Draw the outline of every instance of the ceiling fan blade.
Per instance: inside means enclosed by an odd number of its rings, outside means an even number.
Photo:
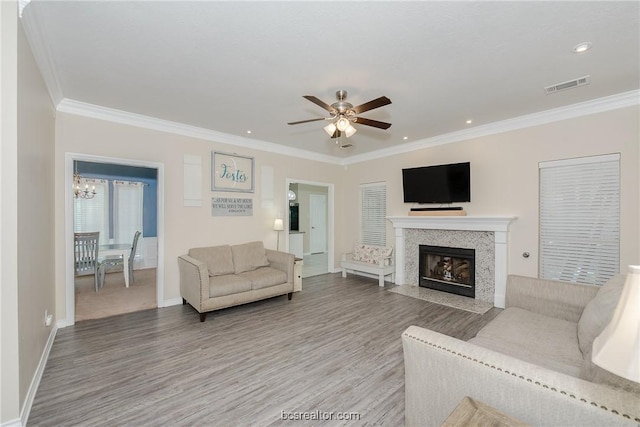
[[[391,123],[388,123],[370,119],[359,117],[357,117],[355,123],[374,127],[382,129],[388,129],[391,125]]]
[[[341,130],[340,132],[337,128],[334,133],[331,137],[332,139],[337,138],[339,138],[341,135]]]
[[[321,100],[314,96],[306,95],[302,97],[312,102],[331,113],[335,115],[336,111],[331,105],[327,104]]]
[[[385,96],[383,96],[365,103],[360,105],[353,108],[353,110],[357,114],[387,105],[391,104],[391,100]]]
[[[311,119],[299,121],[293,122],[289,122],[288,125],[293,125],[310,122],[325,120],[325,118],[314,118],[316,119]]]

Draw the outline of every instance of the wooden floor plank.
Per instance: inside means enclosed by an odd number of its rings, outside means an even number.
[[[303,290],[290,301],[284,296],[213,312],[201,324],[197,313],[189,306],[175,306],[86,321],[58,331],[29,418],[29,426],[198,425],[207,426],[258,425],[270,426],[294,424],[281,420],[281,412],[358,412],[359,421],[322,421],[321,425],[402,425],[404,420],[404,370],[400,335],[409,325],[418,325],[466,340],[472,337],[500,311],[494,308],[483,316],[388,292],[377,286],[377,280],[353,276],[343,279],[338,273],[304,278]],[[298,422],[294,425],[319,425],[318,421]]]

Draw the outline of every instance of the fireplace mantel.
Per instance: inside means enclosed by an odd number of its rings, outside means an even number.
[[[394,216],[386,218],[392,222],[395,229],[396,242],[395,246],[396,262],[396,284],[406,285],[405,274],[405,230],[410,229],[475,231],[486,231],[493,232],[495,248],[495,279],[494,306],[503,308],[505,304],[506,283],[508,266],[507,261],[508,249],[507,251],[509,225],[517,217],[509,216]]]

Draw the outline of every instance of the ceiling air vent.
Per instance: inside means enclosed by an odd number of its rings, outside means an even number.
[[[589,75],[582,77],[576,79],[561,83],[549,86],[544,88],[547,95],[555,93],[564,90],[586,85],[590,84],[590,77]]]

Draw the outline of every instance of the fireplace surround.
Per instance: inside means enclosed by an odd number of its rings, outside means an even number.
[[[517,217],[507,216],[395,216],[387,218],[392,222],[395,232],[396,284],[404,286],[418,286],[418,250],[420,244],[471,248],[476,250],[475,281],[475,299],[492,303],[497,307],[504,308],[507,273],[508,235],[509,225]]]

